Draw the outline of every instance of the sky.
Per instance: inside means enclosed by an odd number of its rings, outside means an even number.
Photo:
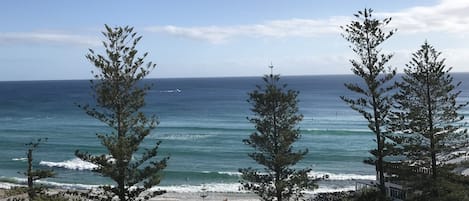
[[[356,12],[365,8],[374,8],[374,16],[380,19],[392,17],[389,29],[397,28],[397,32],[381,46],[383,53],[393,53],[394,57],[389,64],[400,72],[411,59],[411,54],[419,49],[426,40],[439,51],[446,60],[446,65],[453,68],[452,72],[469,72],[469,0],[317,0],[238,0],[234,1],[210,0],[137,0],[133,1],[113,0],[87,0],[73,1],[51,0],[31,1],[23,0],[4,0],[0,9],[0,81],[21,80],[48,80],[91,79],[94,67],[85,57],[89,50],[104,51],[101,41],[106,39],[101,34],[105,24],[112,26],[132,26],[137,33],[143,37],[138,46],[139,53],[148,52],[147,60],[157,64],[157,68],[150,73],[149,78],[199,77],[260,76],[269,72],[268,66],[272,63],[275,67],[275,72],[284,75],[304,75],[351,74],[349,60],[355,57],[347,42],[341,35],[342,31],[340,27],[349,24]]]

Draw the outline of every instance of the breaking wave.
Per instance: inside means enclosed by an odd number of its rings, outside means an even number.
[[[13,158],[10,160],[15,161],[27,161],[27,158]]]
[[[84,161],[78,158],[73,159],[60,162],[41,161],[39,164],[44,166],[53,167],[63,168],[67,169],[76,170],[92,170],[98,167],[98,166],[92,163]]]

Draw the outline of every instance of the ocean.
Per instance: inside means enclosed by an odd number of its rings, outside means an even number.
[[[254,150],[242,143],[254,130],[254,126],[246,118],[252,116],[248,102],[248,92],[254,90],[257,84],[262,84],[262,77],[240,77],[236,78],[191,78],[169,79],[149,79],[144,81],[154,85],[146,97],[145,113],[156,115],[161,123],[144,142],[143,146],[148,146],[158,140],[162,141],[159,150],[159,156],[171,156],[159,188],[179,192],[198,192],[203,187],[214,192],[239,192],[239,178],[238,168],[257,167],[255,162],[246,155]],[[34,153],[34,167],[39,168],[52,168],[58,176],[41,181],[48,184],[73,188],[84,188],[112,182],[92,172],[93,165],[79,160],[73,155],[76,149],[93,153],[104,153],[103,149],[95,134],[108,130],[104,124],[88,116],[75,105],[79,104],[94,103],[88,80],[72,80],[70,81],[26,81],[0,82],[0,182],[10,182],[19,183],[25,180],[25,176],[19,173],[26,171],[26,144],[38,138],[49,138]],[[312,167],[314,176],[330,175],[328,179],[320,182],[318,192],[328,192],[354,189],[354,179],[375,179],[374,167],[361,162],[371,155],[367,152],[375,146],[374,137],[367,128],[367,122],[356,112],[349,108],[339,96],[356,96],[344,87],[343,82],[359,82],[354,75],[329,75],[327,76],[285,76],[280,78],[291,89],[300,91],[299,101],[300,112],[305,116],[299,126],[303,137],[294,145],[298,149],[308,149],[309,153],[296,167]],[[463,91],[458,101],[469,101],[469,73],[454,74],[455,81],[464,81],[458,89]],[[460,112],[468,118],[469,109],[465,108]]]

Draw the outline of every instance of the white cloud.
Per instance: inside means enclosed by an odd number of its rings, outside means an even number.
[[[147,27],[146,30],[152,32],[162,32],[177,36],[200,40],[208,41],[212,43],[222,43],[232,38],[240,36],[245,37],[272,37],[276,38],[289,37],[312,37],[320,35],[340,32],[339,26],[344,24],[349,21],[347,17],[333,17],[326,20],[301,19],[279,20],[269,21],[261,24],[230,26],[218,26],[196,27],[181,27],[169,25],[170,26],[159,26]]]
[[[334,16],[323,19],[295,19],[268,21],[258,24],[231,26],[213,26],[183,27],[172,25],[147,27],[146,30],[152,32],[161,32],[176,36],[193,39],[206,41],[217,44],[225,42],[236,37],[253,37],[257,38],[264,37],[276,38],[289,37],[314,37],[329,34],[337,34],[341,32],[339,27],[348,24],[352,18],[352,13],[348,16]],[[392,17],[391,26],[397,27],[400,33],[406,33],[415,34],[431,32],[440,32],[458,34],[469,34],[469,0],[442,0],[434,6],[418,7],[414,7],[395,12],[376,12],[375,15],[379,17]]]
[[[465,0],[441,0],[439,3],[433,6],[409,8],[399,12],[384,12],[376,13],[380,16],[385,17],[393,17],[391,24],[399,29],[399,32],[410,33],[444,32],[445,33],[460,34],[464,35],[469,34],[469,1]]]
[[[89,46],[95,46],[100,44],[98,38],[90,37],[79,35],[68,34],[56,33],[29,32],[5,32],[0,34],[0,44],[13,44],[22,43],[26,44],[31,43],[66,44],[78,45]]]
[[[468,66],[467,62],[467,58],[469,54],[469,49],[467,48],[446,48],[441,50],[442,54],[441,58],[446,58],[446,63],[447,67],[453,67],[452,71],[455,72],[468,72],[469,67]]]

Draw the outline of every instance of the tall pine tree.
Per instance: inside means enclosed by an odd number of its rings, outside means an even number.
[[[105,55],[96,54],[92,49],[85,57],[96,66],[97,70],[90,84],[96,99],[96,108],[89,105],[79,106],[90,116],[106,124],[110,129],[110,133],[97,133],[102,145],[106,148],[107,153],[94,156],[86,152],[81,152],[77,150],[76,155],[83,160],[96,164],[98,167],[95,171],[106,177],[111,178],[116,184],[112,186],[103,186],[109,200],[116,195],[121,201],[128,200],[134,200],[145,190],[155,185],[159,184],[161,171],[166,167],[167,157],[160,160],[156,159],[158,146],[162,142],[156,141],[152,147],[143,149],[141,145],[143,141],[158,124],[155,116],[148,117],[140,110],[145,104],[144,97],[150,86],[143,85],[142,80],[156,66],[150,62],[145,64],[144,60],[148,53],[144,53],[142,57],[137,56],[136,46],[141,38],[129,27],[118,27],[112,28],[106,25],[106,30],[103,34],[107,40],[102,42],[105,48]]]
[[[28,148],[27,154],[27,161],[28,165],[27,170],[24,174],[27,178],[27,186],[28,184],[27,191],[29,200],[33,200],[36,199],[38,193],[41,194],[43,193],[43,189],[42,186],[35,186],[34,182],[40,179],[49,178],[55,176],[55,173],[51,170],[45,170],[37,169],[39,170],[34,170],[33,165],[33,151],[38,147],[42,140],[43,141],[47,141],[47,138],[41,138],[36,141],[37,142],[32,142],[25,144]]]
[[[379,187],[382,197],[386,192],[385,188],[384,169],[384,158],[387,154],[387,149],[391,146],[386,143],[387,128],[388,122],[387,118],[391,108],[391,100],[389,93],[393,88],[390,82],[396,74],[395,69],[386,69],[387,62],[392,58],[392,54],[382,54],[379,46],[394,34],[395,30],[387,32],[384,31],[385,26],[389,24],[392,18],[386,18],[382,20],[373,18],[372,13],[373,9],[365,9],[355,14],[356,20],[342,28],[345,32],[342,36],[352,44],[350,46],[359,58],[350,60],[352,67],[352,72],[363,80],[363,83],[348,83],[344,85],[350,90],[357,93],[357,97],[350,98],[342,96],[341,99],[345,101],[353,109],[359,112],[368,122],[369,129],[373,132],[376,137],[377,148],[370,152],[375,157],[367,161],[367,162],[375,165],[378,178],[380,182]]]
[[[403,170],[411,170],[407,174],[401,175],[400,179],[405,180],[415,188],[420,189],[430,189],[429,186],[435,185],[440,174],[446,172],[441,169],[445,164],[445,161],[452,159],[450,153],[466,146],[467,138],[467,130],[462,128],[463,124],[459,123],[465,117],[458,114],[459,110],[469,103],[457,104],[456,100],[462,91],[457,91],[456,87],[460,86],[461,82],[454,84],[452,75],[450,73],[451,68],[445,68],[445,59],[440,58],[441,52],[436,51],[434,47],[425,42],[418,51],[412,54],[412,59],[406,66],[405,73],[402,78],[402,81],[398,83],[399,90],[395,97],[395,110],[393,119],[394,130],[397,131],[396,140],[399,144],[400,150],[399,155],[407,157],[402,163]],[[439,193],[435,191],[429,191],[428,198],[437,198]],[[419,176],[419,180],[415,180],[415,176]],[[403,172],[396,171],[398,174]],[[421,182],[426,180],[429,182]]]
[[[297,98],[299,91],[286,90],[286,86],[279,83],[280,76],[271,74],[263,78],[265,86],[257,86],[257,89],[250,93],[248,102],[252,105],[251,111],[256,115],[249,119],[251,123],[255,124],[256,132],[252,133],[248,139],[242,141],[253,148],[257,151],[248,155],[260,165],[264,166],[264,170],[259,170],[251,168],[246,168],[238,170],[242,173],[242,183],[245,189],[253,191],[264,200],[269,201],[273,200],[282,201],[296,199],[302,197],[302,191],[306,189],[314,189],[316,179],[309,178],[308,173],[312,170],[309,168],[296,170],[292,167],[300,161],[308,152],[308,150],[293,150],[293,143],[297,141],[300,137],[300,131],[296,126],[302,120],[303,116],[298,113]]]

